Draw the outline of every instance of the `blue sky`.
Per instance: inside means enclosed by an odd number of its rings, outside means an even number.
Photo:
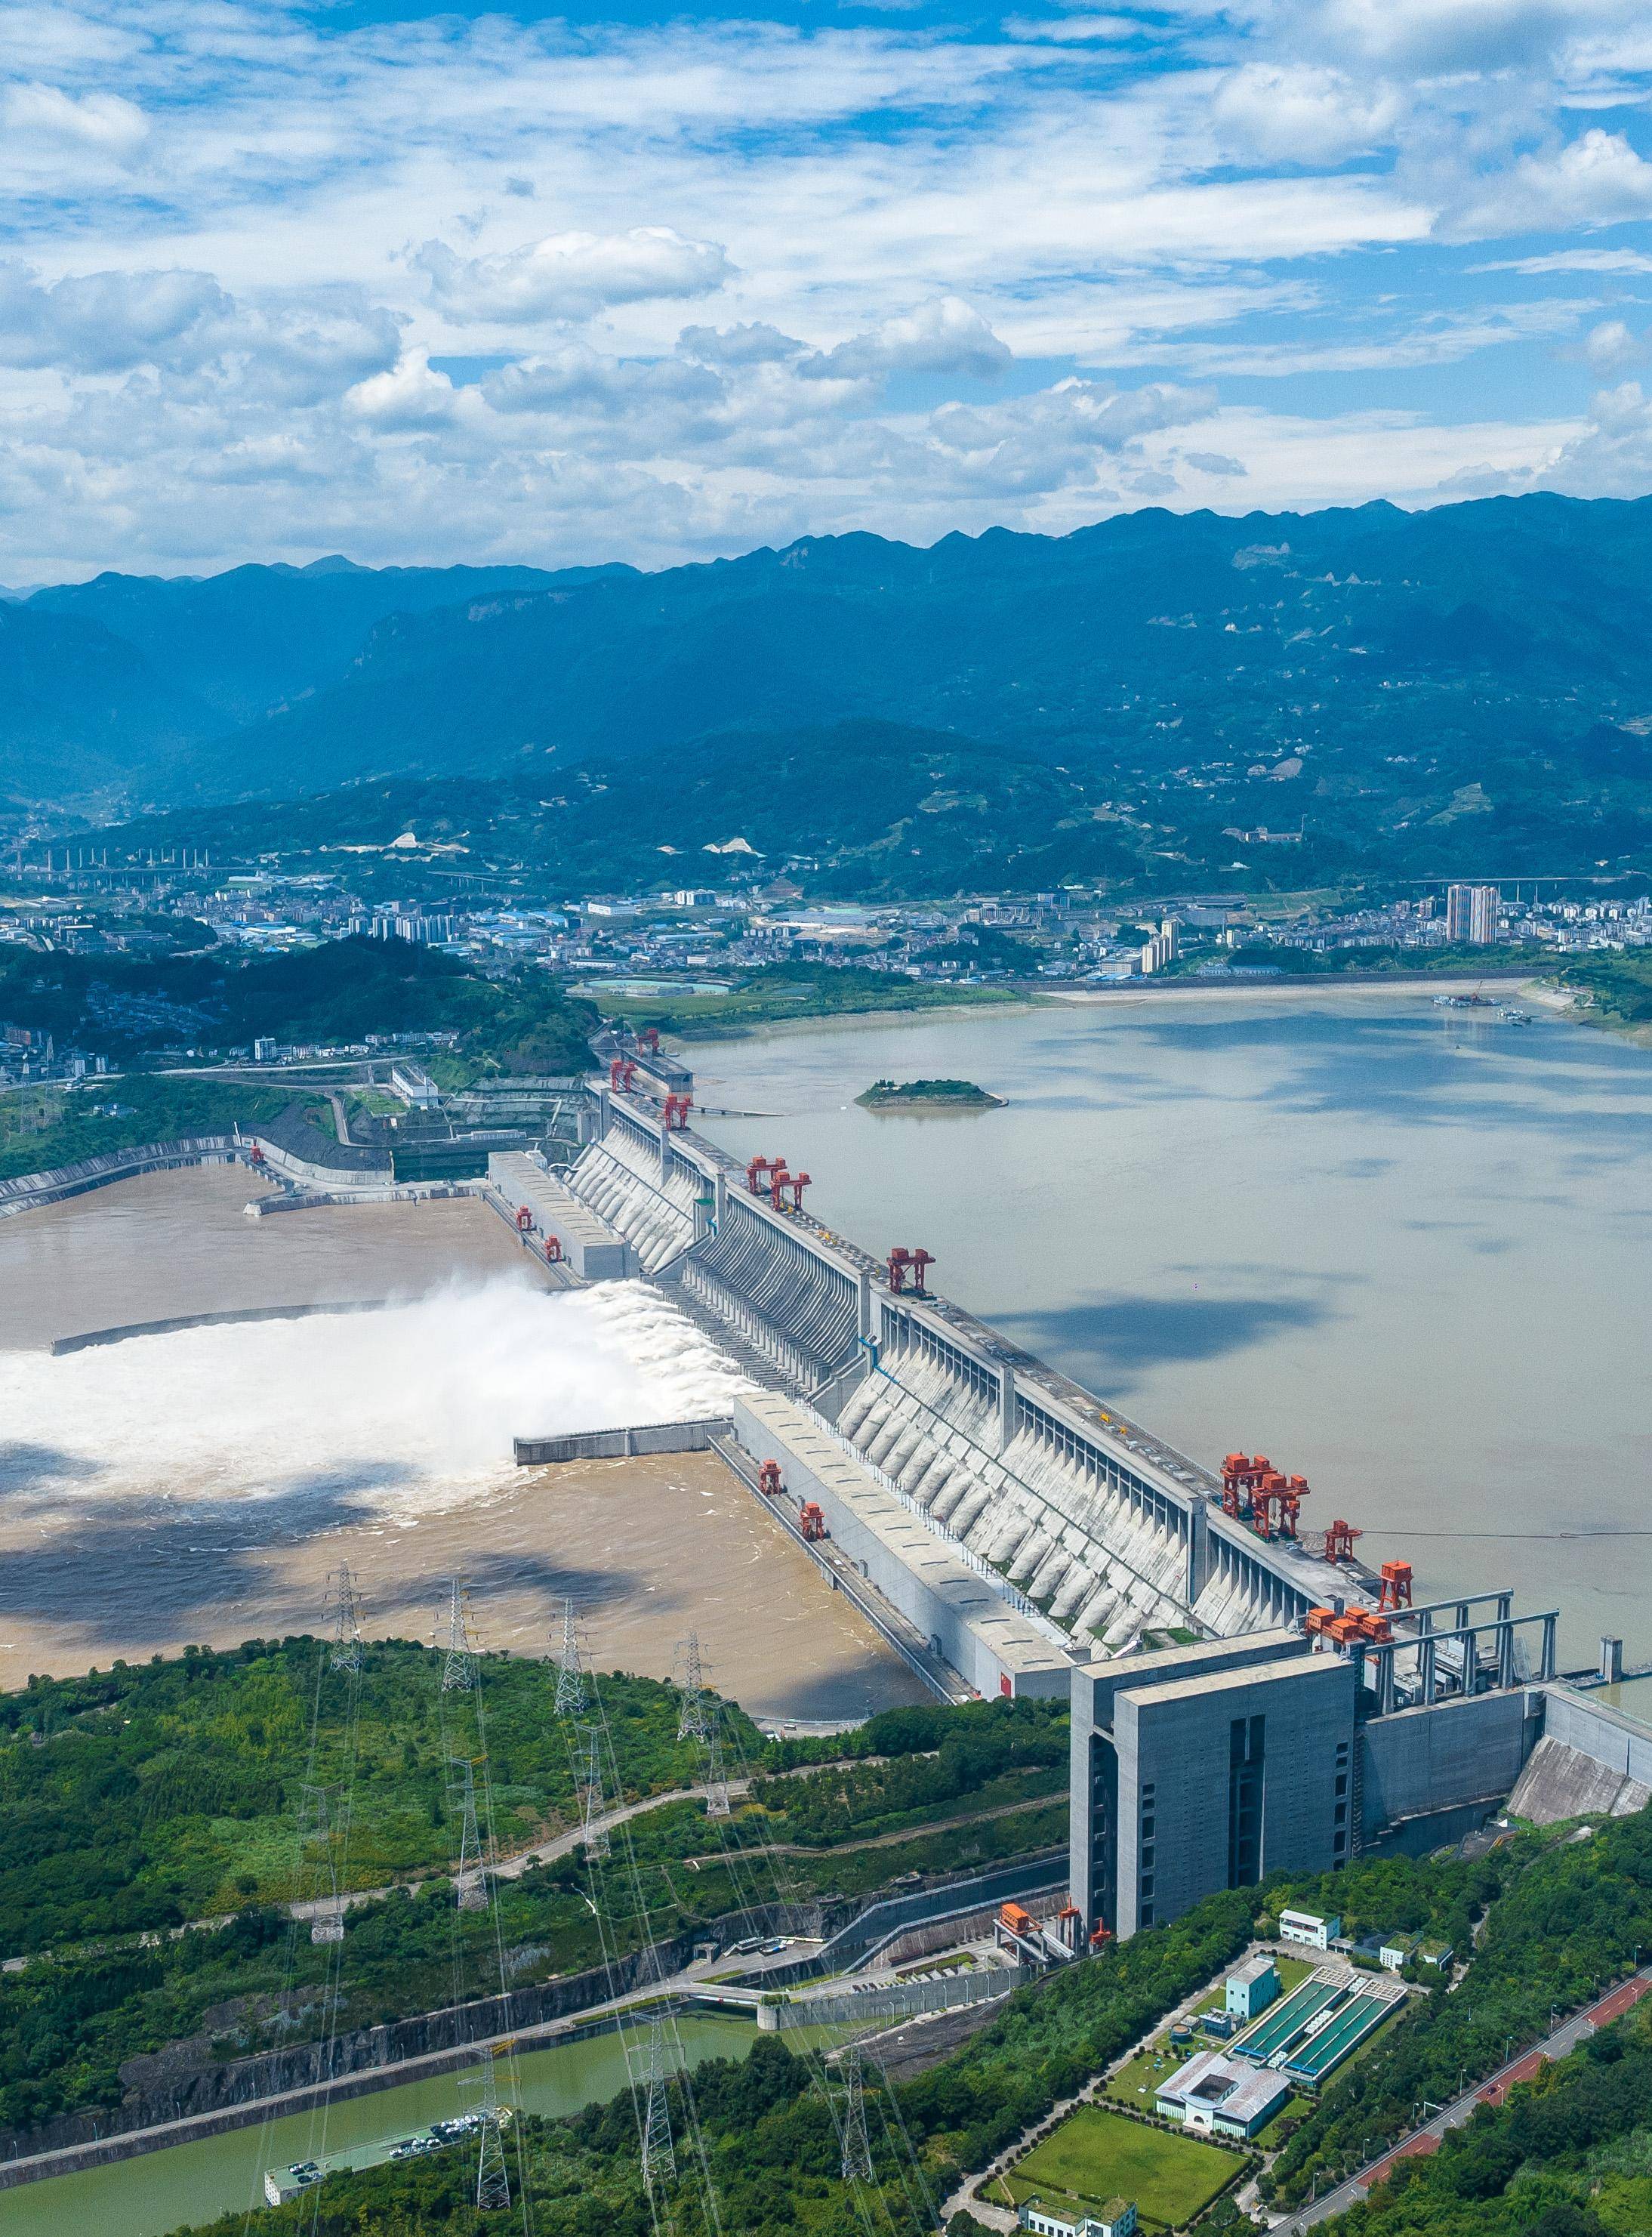
[[[1144,503],[1237,511],[1547,488],[1625,497],[1652,491],[1652,12],[1639,0],[1206,0],[1146,10],[1035,0],[998,10],[930,0],[794,0],[688,16],[641,0],[582,15],[352,0],[303,10],[269,0],[1,0],[0,580],[16,584],[118,568],[196,573],[249,558],[634,560],[649,566],[852,528],[926,541],[1000,523],[1056,532]]]

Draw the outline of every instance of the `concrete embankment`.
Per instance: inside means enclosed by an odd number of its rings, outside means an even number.
[[[0,1219],[52,1204],[98,1187],[151,1172],[207,1163],[233,1163],[243,1153],[234,1136],[220,1134],[147,1145],[85,1158],[65,1166],[0,1181]]]
[[[379,1299],[255,1307],[176,1316],[87,1331],[56,1339],[49,1348],[54,1357],[139,1337],[214,1326],[306,1318],[319,1316],[375,1312],[390,1309],[393,1300]]]

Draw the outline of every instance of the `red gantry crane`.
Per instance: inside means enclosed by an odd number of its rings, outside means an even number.
[[[913,1250],[897,1246],[888,1253],[887,1270],[889,1288],[895,1295],[905,1292],[910,1279],[912,1294],[920,1297],[928,1296],[925,1277],[927,1268],[936,1263],[934,1256],[923,1248]]]

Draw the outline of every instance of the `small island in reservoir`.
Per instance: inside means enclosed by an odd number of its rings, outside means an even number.
[[[926,1079],[899,1084],[886,1079],[876,1081],[855,1099],[859,1105],[872,1110],[912,1109],[969,1110],[1003,1107],[1004,1100],[971,1082],[950,1079]]]

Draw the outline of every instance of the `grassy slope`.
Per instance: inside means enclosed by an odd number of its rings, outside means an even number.
[[[0,1702],[0,1798],[11,1838],[0,1882],[0,1952],[55,1950],[0,1978],[0,2126],[119,2101],[121,2066],[207,2030],[190,2056],[201,2065],[316,2034],[330,1952],[291,1929],[277,1905],[320,1889],[321,1844],[299,1844],[304,1788],[325,1788],[336,1829],[327,1847],[342,1886],[372,1890],[405,1875],[420,1884],[351,1910],[340,1961],[344,2024],[356,2028],[493,1991],[499,1982],[493,1916],[456,1913],[447,1877],[457,1822],[448,1759],[489,1759],[499,1849],[520,1849],[576,1818],[569,1735],[555,1716],[549,1666],[488,1656],[477,1697],[441,1697],[439,1657],[394,1641],[366,1650],[352,1767],[344,1678],[315,1640],[292,1640],[32,1686]],[[888,1713],[864,1729],[874,1760],[767,1780],[720,1826],[695,1803],[667,1804],[633,1820],[627,1844],[638,1871],[615,1864],[601,1900],[613,1948],[627,1950],[760,1902],[877,1891],[908,1873],[935,1875],[1060,1844],[1064,1836],[1065,1719],[1044,1704]],[[578,1972],[603,1956],[580,1860],[570,1856],[501,1884],[497,1924],[515,1982]],[[701,1775],[698,1751],[677,1743],[678,1695],[655,1681],[613,1676],[602,1682],[614,1754],[604,1784],[631,1797],[686,1788]],[[724,1741],[734,1762],[786,1764],[733,1705],[723,1706]],[[183,1920],[234,1911],[227,1929],[154,1936]],[[1010,1813],[944,1831],[928,1829],[1009,1805]],[[339,1830],[345,1792],[353,1796],[348,1838]]]

